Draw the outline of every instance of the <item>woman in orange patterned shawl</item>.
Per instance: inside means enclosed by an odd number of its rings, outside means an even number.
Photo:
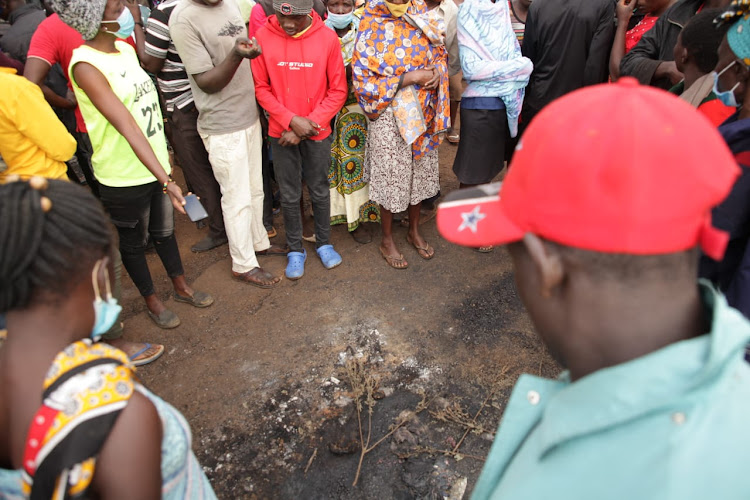
[[[388,265],[403,270],[408,264],[393,240],[391,231],[394,212],[409,211],[410,226],[407,240],[424,260],[434,257],[434,249],[420,236],[418,224],[421,202],[437,194],[439,186],[437,149],[449,124],[447,53],[444,45],[445,27],[442,20],[429,17],[424,0],[373,0],[368,3],[362,19],[352,61],[354,89],[361,107],[370,120],[365,160],[365,174],[370,184],[370,199],[380,204],[383,235],[380,250]]]

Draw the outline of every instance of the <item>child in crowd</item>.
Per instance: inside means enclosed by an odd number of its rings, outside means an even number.
[[[287,241],[289,248],[286,276],[290,279],[300,279],[303,275],[307,255],[302,242],[302,221],[300,207],[303,178],[307,183],[313,207],[317,253],[327,270],[337,266],[343,261],[330,242],[330,196],[328,179],[332,140],[330,122],[345,103],[347,95],[346,73],[337,35],[325,25],[313,8],[313,0],[274,0],[275,14],[255,34],[263,53],[251,62],[258,103],[269,113],[269,132],[276,179],[279,184]]]

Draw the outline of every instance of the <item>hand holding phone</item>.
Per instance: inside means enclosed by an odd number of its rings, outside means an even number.
[[[191,193],[184,197],[186,203],[185,203],[184,207],[186,212],[188,216],[192,222],[197,222],[204,219],[208,218],[208,215],[205,209],[199,199],[195,194]]]

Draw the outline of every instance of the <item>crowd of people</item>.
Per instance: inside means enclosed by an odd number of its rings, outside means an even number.
[[[191,450],[189,428],[180,413],[139,384],[131,369],[159,359],[165,346],[124,341],[118,301],[123,268],[143,298],[148,315],[158,328],[176,328],[181,320],[157,296],[145,254],[152,245],[172,283],[174,300],[200,308],[212,306],[213,296],[188,285],[175,233],[174,211],[185,215],[188,193],[196,194],[205,209],[205,236],[190,247],[197,254],[228,244],[234,280],[269,289],[283,280],[263,268],[258,257],[286,257],[286,279],[304,277],[309,242],[326,270],[344,264],[331,236],[331,225],[344,224],[356,242],[368,245],[379,222],[382,265],[399,270],[409,267],[403,243],[427,261],[436,254],[419,227],[437,213],[438,228],[447,239],[486,252],[508,244],[521,298],[549,351],[567,370],[558,382],[522,377],[513,394],[473,498],[545,498],[571,491],[572,498],[748,498],[750,487],[740,469],[748,455],[743,446],[750,368],[744,360],[750,325],[750,108],[750,0],[68,0],[0,0],[0,134],[0,312],[8,330],[0,354],[0,490],[2,498],[132,498],[214,498],[214,492]],[[452,170],[462,190],[442,194],[438,152],[443,141],[458,145]],[[282,211],[285,242],[277,242],[273,214]],[[394,240],[394,223],[408,227],[406,242]],[[183,172],[187,193],[172,178],[177,165]],[[490,184],[506,171],[504,185]]]

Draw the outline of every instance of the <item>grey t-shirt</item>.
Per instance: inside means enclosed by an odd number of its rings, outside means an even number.
[[[210,6],[190,0],[183,0],[174,10],[169,22],[169,30],[175,46],[185,66],[199,113],[198,129],[202,134],[217,135],[234,132],[245,129],[255,124],[258,119],[254,85],[249,60],[243,60],[229,84],[219,92],[208,94],[204,92],[196,85],[193,75],[210,70],[221,63],[233,49],[236,37],[247,37],[247,30],[235,0],[224,0],[216,6]]]

